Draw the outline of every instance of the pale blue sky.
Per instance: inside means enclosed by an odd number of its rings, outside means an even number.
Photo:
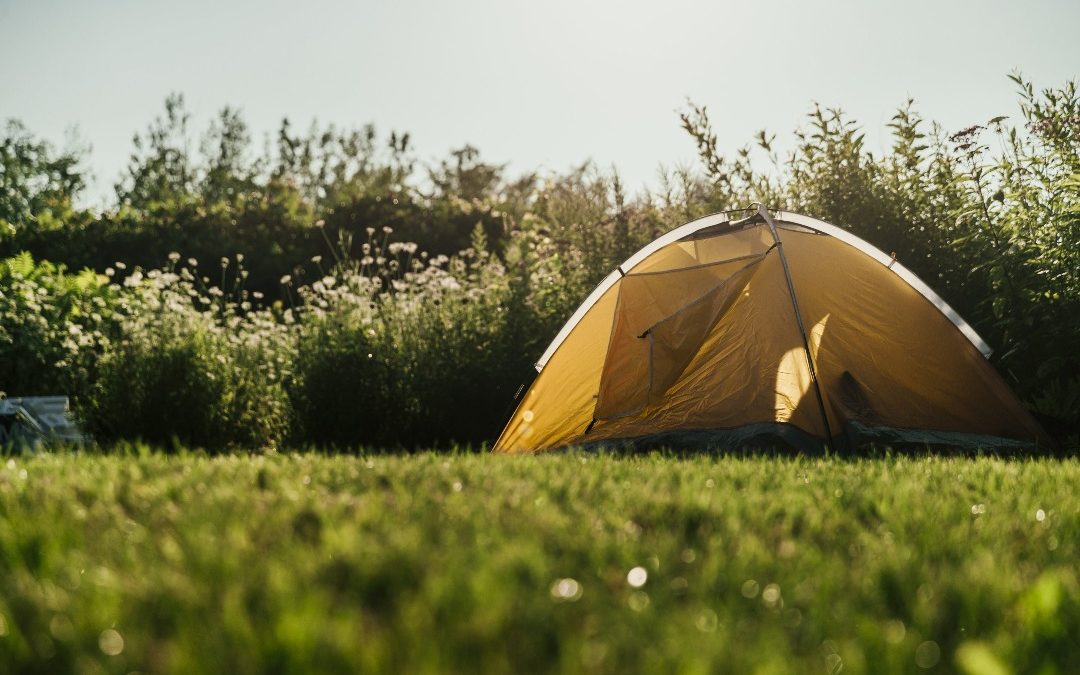
[[[814,100],[847,110],[864,124],[872,150],[886,145],[885,122],[909,95],[924,115],[953,129],[1015,111],[1014,87],[1005,75],[1016,68],[1043,87],[1080,77],[1080,0],[878,2],[783,0],[729,2],[554,0],[528,3],[502,0],[348,2],[253,0],[0,0],[0,118],[19,117],[34,131],[60,144],[73,125],[93,147],[94,195],[104,195],[121,171],[131,148],[130,138],[158,113],[168,92],[185,93],[198,130],[226,103],[240,107],[259,138],[286,116],[303,129],[312,120],[410,131],[421,160],[434,161],[465,142],[478,146],[489,161],[510,161],[512,169],[565,169],[588,158],[618,167],[633,188],[654,182],[657,165],[694,159],[693,145],[680,129],[675,111],[689,97],[710,107],[722,149],[735,150],[763,127],[787,140]]]

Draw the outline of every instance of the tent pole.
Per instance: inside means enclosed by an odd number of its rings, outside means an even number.
[[[794,285],[782,241],[775,223],[768,210],[764,205],[759,203],[757,207],[757,212],[769,226],[777,248],[785,275],[790,297],[798,327],[803,341],[804,351],[810,376],[815,389],[819,410],[827,437],[826,446],[833,446],[833,437],[827,416],[822,393],[811,353],[808,336],[797,299]]]

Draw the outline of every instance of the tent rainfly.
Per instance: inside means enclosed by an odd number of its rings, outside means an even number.
[[[873,443],[1032,448],[1053,443],[989,363],[990,347],[945,301],[900,263],[849,232],[806,216],[758,207],[747,217],[731,220],[728,212],[707,216],[669,232],[637,252],[604,279],[565,324],[535,366],[537,373],[493,448],[498,453],[532,453],[574,445],[620,445],[713,448],[786,445],[812,452],[828,447],[846,451]]]

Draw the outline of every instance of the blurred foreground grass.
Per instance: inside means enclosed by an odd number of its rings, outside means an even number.
[[[866,672],[1066,673],[1080,668],[1079,462],[897,457],[849,462],[825,459],[616,457],[572,454],[524,458],[471,455],[360,456],[85,456],[62,454],[0,460],[0,673],[274,672]]]

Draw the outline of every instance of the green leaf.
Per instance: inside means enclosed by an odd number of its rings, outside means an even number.
[[[965,675],[1011,675],[1012,671],[1000,661],[986,644],[981,642],[969,641],[961,644],[957,649],[955,656],[956,664]]]

